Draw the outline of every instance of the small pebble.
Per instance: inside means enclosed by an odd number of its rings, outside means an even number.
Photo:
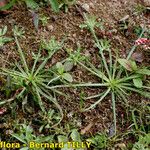
[[[82,5],[82,8],[87,12],[89,12],[90,8],[90,6],[86,3]]]
[[[48,25],[47,28],[51,33],[54,29],[53,25]]]

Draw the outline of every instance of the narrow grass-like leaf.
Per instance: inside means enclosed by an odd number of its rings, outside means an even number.
[[[45,112],[45,108],[40,95],[40,91],[39,93],[40,90],[37,86],[35,83],[34,85],[35,89],[33,87],[33,89],[32,89],[37,95],[38,96],[35,95],[36,98],[37,96],[37,100],[38,103],[42,111]],[[36,90],[35,92],[34,89],[35,90]]]
[[[143,75],[147,75],[150,76],[150,70],[145,68],[146,69],[140,69],[136,71],[138,73]]]
[[[52,9],[56,12],[59,12],[59,4],[57,0],[48,0],[51,5]]]
[[[24,139],[23,137],[21,138],[21,136],[18,136],[18,134],[15,134],[15,133],[11,134],[11,135],[23,143],[22,143],[27,144],[27,142]],[[23,136],[23,135],[22,136]]]
[[[102,93],[96,95],[90,96],[84,99],[86,99],[86,100],[95,98],[100,97],[106,92],[102,92]]]
[[[19,54],[23,65],[26,72],[27,74],[29,71],[29,67],[28,69],[27,63],[25,57],[21,48],[18,40],[16,36],[15,37],[15,33],[14,32],[15,39],[18,49]]]
[[[113,113],[114,125],[114,133],[115,131],[114,136],[116,133],[116,106],[115,97],[115,93],[113,91],[111,92],[112,102]]]
[[[138,126],[136,120],[135,114],[133,113],[137,110],[135,109],[133,109],[132,112],[132,117],[134,124],[136,130],[138,130]]]
[[[108,79],[103,73],[99,71],[98,73],[93,71],[93,70],[85,66],[83,63],[79,62],[78,63],[87,70],[89,71],[94,75],[98,76],[100,78],[108,81]]]
[[[84,109],[84,111],[87,111],[93,108],[98,104],[107,96],[110,91],[110,88],[106,90],[108,91],[105,92],[105,94],[103,94],[101,98],[93,104],[88,108]]]
[[[53,127],[57,126],[62,120],[63,118],[63,112],[61,107],[58,103],[56,99],[55,99],[49,95],[48,95],[43,92],[41,92],[43,91],[39,89],[39,93],[49,100],[49,101],[54,103],[60,112],[61,116],[61,118],[59,122],[52,126]]]
[[[9,9],[15,4],[16,0],[12,0],[4,6],[2,7],[0,7],[0,10],[8,10]]]

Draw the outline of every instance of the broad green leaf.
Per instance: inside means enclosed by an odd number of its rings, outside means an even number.
[[[130,61],[132,70],[135,71],[137,70],[137,66],[135,61]]]
[[[51,5],[51,6],[53,10],[53,11],[58,12],[59,12],[59,4],[57,0],[48,0]]]
[[[56,66],[58,70],[58,71],[59,74],[63,74],[64,70],[64,67],[62,63],[61,62],[57,62]]]
[[[9,42],[13,40],[12,38],[4,37],[3,39],[3,43]]]
[[[64,143],[68,142],[68,140],[67,136],[59,135],[58,137],[58,141],[59,143],[64,142]]]
[[[50,127],[50,125],[48,124],[44,127],[47,129],[51,128]]]
[[[40,134],[41,133],[45,125],[42,125],[39,129]]]
[[[86,140],[89,142],[90,142],[97,147],[97,148],[101,150],[101,149],[105,149],[107,145],[107,140],[108,140],[105,134],[99,134],[95,135],[95,136],[88,139]]]
[[[127,70],[129,71],[133,71],[137,69],[137,66],[135,62],[130,60],[124,59],[118,59],[118,61],[120,64],[121,65]]]
[[[141,79],[142,78],[136,78],[132,80],[134,81],[133,82],[135,86],[135,87],[140,88],[142,87],[143,83]]]
[[[145,68],[143,69],[141,69],[137,70],[137,73],[145,75],[150,75],[150,70]]]
[[[25,0],[25,2],[28,8],[33,9],[31,10],[35,10],[39,7],[37,3],[33,0]]]
[[[69,82],[73,82],[73,78],[72,77],[69,73],[64,73],[62,77]]]
[[[37,143],[49,142],[53,142],[53,140],[54,136],[52,135],[48,136],[42,136],[44,137],[38,136],[40,137],[35,140]]]
[[[71,71],[71,70],[73,67],[73,62],[69,61],[68,61],[64,63],[64,69],[67,73],[67,71]]]
[[[72,140],[77,142],[81,142],[81,140],[79,132],[78,133],[77,129],[74,129],[71,134],[70,137],[71,135]]]
[[[59,69],[64,67],[61,62],[57,62],[56,67]]]
[[[63,150],[71,150],[73,149],[69,149],[68,146],[67,142],[69,142],[68,137],[67,136],[59,135],[58,138],[58,142],[61,143],[61,142],[64,143],[64,147],[60,149]]]

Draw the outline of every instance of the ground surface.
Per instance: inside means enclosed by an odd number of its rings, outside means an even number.
[[[83,23],[83,13],[85,12],[97,16],[99,20],[104,20],[104,31],[99,30],[97,33],[100,38],[107,38],[111,40],[112,45],[112,49],[118,49],[120,57],[126,57],[129,51],[134,44],[134,42],[138,37],[134,32],[136,28],[145,26],[149,29],[150,17],[149,12],[136,13],[135,7],[139,4],[146,6],[146,4],[137,0],[127,0],[123,1],[111,0],[79,0],[76,5],[70,7],[66,14],[62,11],[58,14],[54,13],[49,7],[40,9],[38,13],[49,17],[48,23],[44,26],[40,23],[38,31],[34,27],[31,13],[24,4],[19,4],[10,10],[8,14],[4,15],[0,15],[0,27],[7,25],[8,29],[7,36],[12,37],[12,26],[17,25],[25,28],[25,39],[20,40],[21,47],[28,56],[28,62],[30,62],[32,52],[37,52],[40,45],[40,38],[48,39],[54,36],[60,41],[66,36],[66,40],[63,49],[56,54],[49,63],[50,66],[67,57],[66,49],[68,48],[77,49],[77,43],[80,44],[83,49],[82,53],[87,56],[90,56],[91,62],[97,66],[99,62],[97,56],[98,52],[96,48],[92,47],[94,42],[89,32],[80,28],[79,25]],[[73,89],[62,89],[65,93],[69,93],[71,97],[70,100],[61,96],[57,99],[64,111],[65,116],[61,124],[64,128],[64,133],[67,129],[66,124],[77,127],[80,132],[86,137],[88,137],[97,133],[105,132],[109,135],[110,134],[113,121],[113,117],[111,104],[111,100],[106,99],[94,109],[88,112],[81,112],[81,106],[82,92],[86,95],[96,94],[103,89],[86,88],[84,89]],[[122,133],[125,133],[131,129],[133,122],[131,115],[131,108],[139,108],[140,110],[149,103],[149,100],[133,93],[129,97],[130,108],[125,107],[122,103],[118,102],[117,105],[117,129],[118,141],[112,141],[113,148],[117,143],[122,143],[127,146],[130,143],[134,143],[136,139],[134,135],[122,137]],[[25,114],[20,109],[19,104],[14,104],[15,108],[9,105],[7,111],[0,119],[0,129],[3,134],[2,138],[8,139],[10,135],[6,132],[11,132],[13,129],[14,120],[17,120],[22,123],[24,117],[30,122],[32,122],[32,125],[37,131],[39,127],[35,121],[38,116],[38,112]],[[0,49],[1,58],[0,61],[0,66],[3,67],[7,65],[4,60],[11,62],[15,60],[19,60],[19,56],[17,55],[15,43],[14,42],[10,42]],[[96,81],[97,79],[92,77],[87,71],[78,66],[73,69],[71,73],[73,76],[75,82],[80,81],[88,82],[89,81]],[[139,62],[139,65],[144,65],[149,67],[150,61],[150,50],[146,50],[142,48],[138,48],[137,50],[142,56],[142,62]],[[127,17],[128,25],[127,29],[121,29],[119,21],[125,17]],[[91,99],[84,103],[85,107],[90,104],[95,100]],[[148,115],[146,109],[141,114],[143,118]],[[4,92],[1,92],[1,98],[5,98]],[[147,126],[149,125],[144,122]]]

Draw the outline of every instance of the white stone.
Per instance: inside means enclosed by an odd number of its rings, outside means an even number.
[[[85,11],[89,12],[90,8],[90,6],[86,3],[82,5],[82,7]]]

